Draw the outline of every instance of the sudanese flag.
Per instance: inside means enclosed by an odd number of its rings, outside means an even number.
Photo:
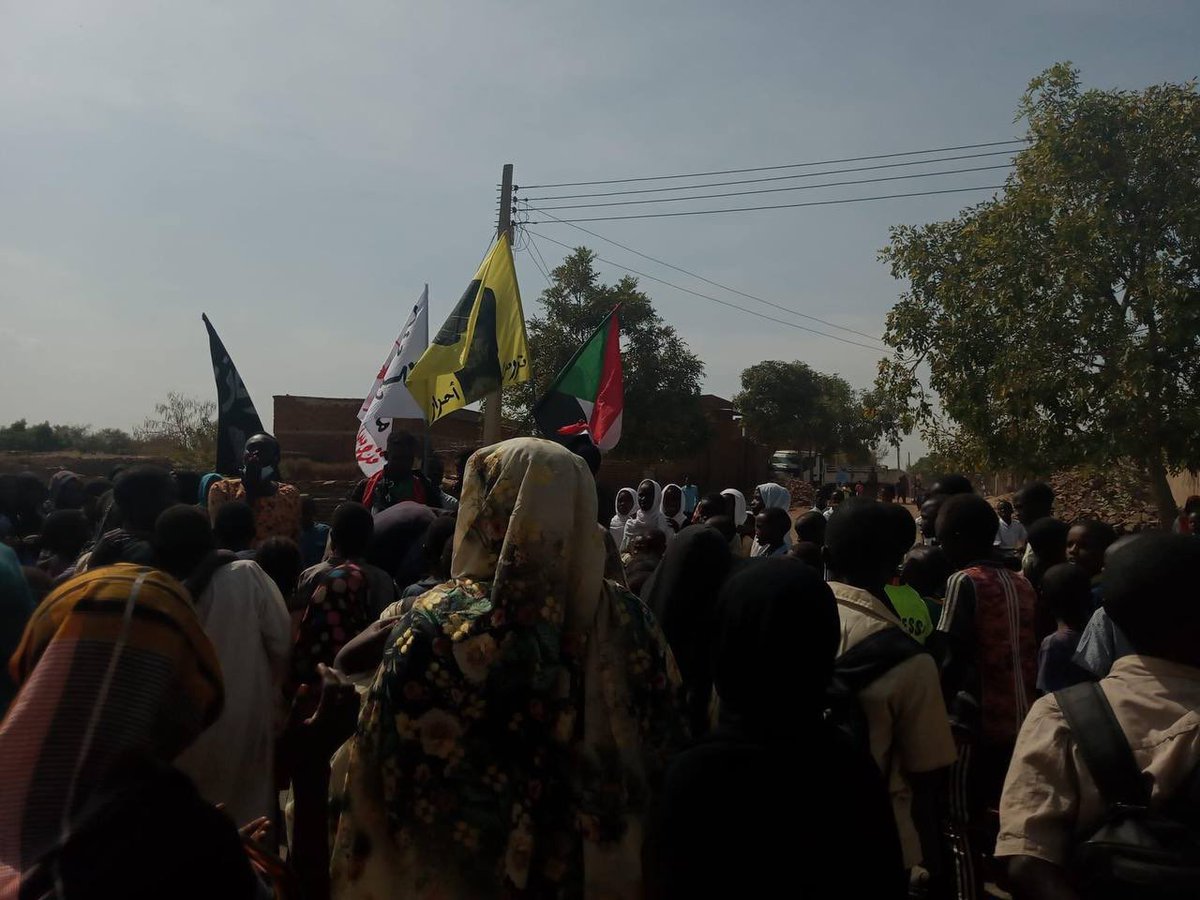
[[[602,452],[614,449],[621,436],[623,408],[623,372],[619,346],[620,326],[619,306],[605,319],[565,366],[535,408],[534,417],[539,429],[545,437],[562,442],[569,437],[586,433]]]

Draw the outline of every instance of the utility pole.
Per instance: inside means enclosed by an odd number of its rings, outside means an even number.
[[[501,389],[498,384],[496,390],[490,393],[484,398],[483,437],[484,443],[490,445],[500,440],[501,420]],[[513,163],[503,165],[501,187],[500,208],[497,232],[497,237],[507,236],[511,245],[512,233],[511,215],[513,174]]]

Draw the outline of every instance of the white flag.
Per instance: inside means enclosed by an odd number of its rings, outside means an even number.
[[[356,442],[356,458],[363,472],[369,477],[379,471],[385,463],[381,451],[386,446],[387,434],[393,418],[424,419],[424,414],[407,389],[405,382],[409,372],[428,346],[428,285],[426,285],[389,353],[360,409],[359,418],[361,423]]]

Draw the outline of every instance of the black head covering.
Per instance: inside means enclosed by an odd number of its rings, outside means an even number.
[[[817,571],[795,559],[776,558],[753,561],[728,578],[720,594],[714,666],[714,683],[721,702],[722,721],[759,734],[779,735],[810,727],[824,707],[824,697],[831,678],[840,636],[839,618],[833,593]]]
[[[417,581],[423,574],[421,546],[426,529],[436,516],[435,512],[424,504],[405,500],[374,515],[374,533],[366,556],[367,562],[388,572],[398,584],[407,585]]]
[[[1200,537],[1165,533],[1147,533],[1115,546],[1107,555],[1104,582],[1104,609],[1139,653],[1161,657],[1192,666],[1200,666],[1200,604],[1194,599],[1196,582],[1200,579]]]
[[[641,595],[659,622],[674,655],[684,682],[693,736],[706,733],[712,682],[712,649],[717,598],[722,584],[728,576],[733,563],[728,541],[720,532],[704,525],[692,525],[681,530],[670,543],[660,565],[644,586]]]

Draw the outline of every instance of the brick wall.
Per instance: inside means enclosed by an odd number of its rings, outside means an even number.
[[[773,450],[756,444],[742,435],[740,422],[733,418],[730,401],[707,394],[700,399],[710,426],[711,441],[689,457],[675,460],[622,457],[619,451],[605,460],[598,479],[602,490],[610,493],[648,477],[663,483],[679,482],[687,474],[705,493],[733,486],[749,494],[754,486],[769,479],[769,460]],[[321,463],[353,463],[353,451],[361,400],[350,398],[320,398],[283,395],[274,397],[274,425],[285,456],[304,457]],[[429,429],[434,451],[448,463],[461,450],[482,446],[482,426],[480,413],[463,409],[450,414]],[[422,420],[400,420],[399,426],[419,436],[426,431]],[[517,429],[509,422],[503,426],[504,437],[517,436]]]
[[[357,415],[362,400],[350,398],[323,398],[283,395],[274,397],[274,427],[285,456],[302,457],[325,463],[353,463],[355,439],[359,425]],[[429,428],[433,451],[443,457],[451,457],[463,450],[478,447],[482,442],[482,417],[478,412],[462,409],[449,414]],[[396,426],[420,437],[425,434],[426,426],[423,420],[398,419]],[[506,437],[515,435],[515,429],[506,423],[501,431]]]

